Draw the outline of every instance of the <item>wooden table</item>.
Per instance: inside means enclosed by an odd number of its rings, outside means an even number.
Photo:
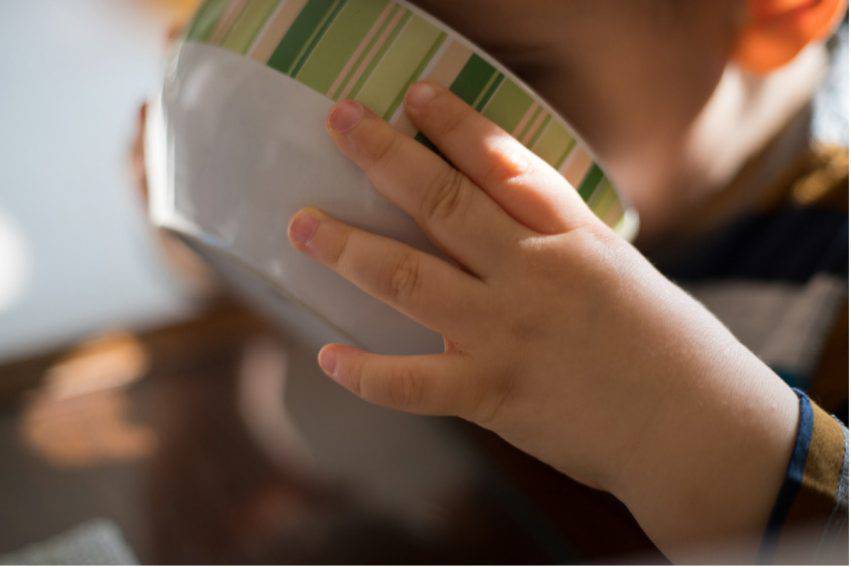
[[[369,406],[323,378],[313,364],[314,349],[286,342],[267,324],[238,305],[222,303],[179,325],[137,333],[120,333],[99,337],[52,353],[0,366],[0,554],[50,537],[90,518],[103,517],[115,521],[142,563],[557,563],[609,561],[664,561],[621,504],[607,495],[587,489],[508,446],[495,436],[458,420],[409,416]]]

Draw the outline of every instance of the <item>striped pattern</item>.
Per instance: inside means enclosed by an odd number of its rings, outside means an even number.
[[[346,98],[362,102],[397,128],[435,149],[411,124],[402,108],[403,97],[412,83],[428,79],[445,85],[474,108],[507,131],[564,175],[598,216],[615,228],[624,217],[624,207],[612,185],[573,134],[522,86],[477,54],[468,42],[449,36],[446,30],[395,0],[205,0],[187,31],[187,40],[215,45],[252,58],[296,80],[335,101]]]

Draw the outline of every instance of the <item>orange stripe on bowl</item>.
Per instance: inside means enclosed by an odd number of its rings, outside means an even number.
[[[578,188],[583,179],[590,168],[594,164],[590,153],[584,147],[577,145],[573,150],[562,168],[561,172],[574,188]]]
[[[532,119],[538,109],[538,105],[533,101],[533,102],[526,111],[512,132],[510,132],[511,135],[519,140],[520,135],[528,125]]]
[[[544,121],[550,116],[543,108],[529,128],[527,134],[520,140],[522,144],[528,147],[530,145],[531,141],[535,135],[539,131]]]
[[[444,49],[441,55],[435,58],[434,64],[424,72],[423,78],[444,86],[449,87],[455,79],[460,73],[471,56],[472,52],[467,46],[457,41],[451,40]]]

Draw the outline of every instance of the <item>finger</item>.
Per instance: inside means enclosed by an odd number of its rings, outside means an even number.
[[[443,260],[390,239],[351,227],[314,209],[304,209],[295,215],[289,227],[289,236],[296,247],[335,271],[367,293],[379,299],[431,329],[454,338],[469,337],[474,325],[480,325],[486,312],[483,299],[486,286],[480,280]]]
[[[580,197],[563,176],[501,128],[476,111],[446,88],[432,83],[418,83],[411,88],[405,99],[407,114],[420,131],[461,171],[486,192],[509,214],[521,223],[536,231],[549,234],[568,231],[594,218]]]
[[[476,414],[479,405],[481,384],[468,357],[462,354],[448,354],[417,356],[390,356],[373,354],[345,345],[327,345],[320,352],[318,358],[320,366],[327,375],[362,399],[379,405],[413,413],[432,415],[455,415],[470,418]]]
[[[508,216],[497,204],[456,170],[418,142],[398,132],[359,103],[345,101],[338,104],[329,116],[328,124],[332,137],[343,152],[365,171],[378,192],[385,196],[413,218],[434,241],[455,259],[475,273],[483,275],[506,259],[512,244],[525,229]]]

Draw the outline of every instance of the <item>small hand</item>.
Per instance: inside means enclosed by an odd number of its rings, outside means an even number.
[[[419,83],[408,94],[405,105],[412,121],[447,157],[453,166],[353,101],[339,102],[328,118],[328,130],[341,151],[365,172],[378,192],[405,211],[449,257],[449,261],[347,225],[311,208],[297,213],[288,231],[295,246],[374,296],[447,338],[446,353],[421,356],[385,356],[342,345],[327,345],[319,354],[319,364],[330,377],[367,401],[415,413],[458,415],[495,431],[510,442],[582,482],[611,491],[623,499],[646,524],[655,518],[657,540],[700,530],[699,523],[670,522],[671,514],[693,512],[695,497],[688,492],[696,474],[716,474],[719,465],[776,490],[794,430],[796,403],[794,394],[698,304],[657,272],[642,256],[595,217],[565,179],[511,137],[440,86]],[[741,515],[732,523],[724,514],[723,499],[711,498],[701,513],[714,530],[736,529],[736,523],[763,522],[772,499],[748,487],[727,492],[726,497],[760,498],[752,515]],[[747,399],[748,408],[765,407],[766,419],[750,429],[729,415],[738,399]],[[760,394],[752,393],[754,380],[759,382]],[[660,505],[667,513],[657,518]]]

